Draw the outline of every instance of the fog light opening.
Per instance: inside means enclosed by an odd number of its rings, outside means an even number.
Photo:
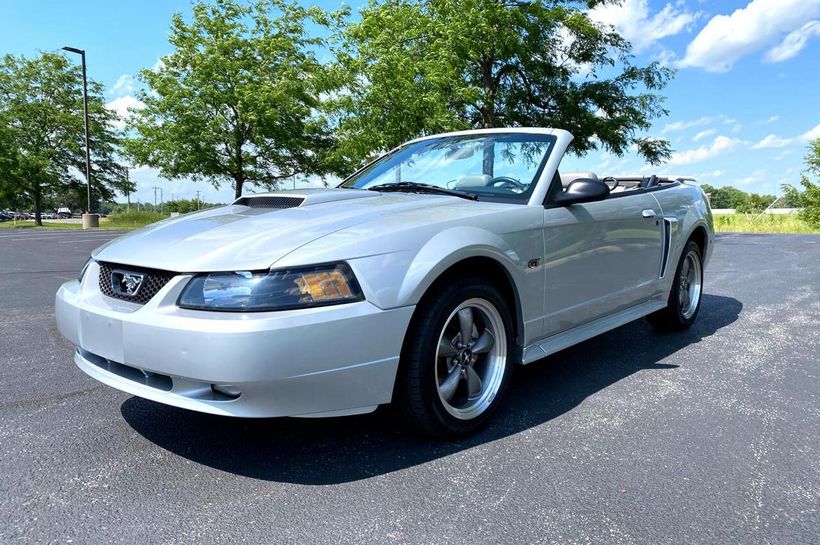
[[[224,384],[211,384],[211,389],[217,396],[224,397],[231,399],[236,399],[240,397],[241,393],[238,387],[232,385]]]

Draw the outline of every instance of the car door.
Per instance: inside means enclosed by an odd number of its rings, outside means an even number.
[[[638,190],[629,194],[619,193],[600,201],[564,206],[547,206],[544,211],[545,275],[545,309],[544,336],[550,336],[646,301],[653,295],[658,282],[662,255],[662,241],[661,210],[657,201],[651,194]]]

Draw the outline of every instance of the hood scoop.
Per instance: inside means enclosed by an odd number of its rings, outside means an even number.
[[[244,196],[234,201],[233,205],[239,205],[246,206],[250,208],[279,209],[291,208],[300,206],[304,201],[304,197],[271,195],[260,195],[258,196]]]
[[[328,188],[324,189],[291,190],[270,193],[247,195],[241,197],[231,204],[245,206],[250,208],[271,209],[282,209],[307,206],[325,203],[358,199],[379,197],[379,193],[365,190]]]

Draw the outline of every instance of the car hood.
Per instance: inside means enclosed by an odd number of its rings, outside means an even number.
[[[468,207],[478,212],[483,203],[447,196],[395,193],[384,194],[365,190],[343,189],[318,189],[303,191],[282,191],[240,198],[231,205],[169,219],[122,236],[95,250],[93,257],[100,261],[180,272],[194,272],[267,269],[276,261],[303,245],[340,230],[388,215],[418,212],[419,219],[440,216],[429,214],[432,207]]]

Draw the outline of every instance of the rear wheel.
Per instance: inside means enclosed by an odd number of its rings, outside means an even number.
[[[702,251],[698,244],[690,240],[685,247],[677,267],[671,291],[669,297],[667,307],[648,316],[649,321],[657,328],[663,330],[679,330],[688,328],[695,320],[700,308],[703,285]]]
[[[460,284],[446,286],[427,296],[419,308],[405,340],[396,392],[397,403],[408,421],[422,432],[439,437],[468,434],[476,430],[488,420],[496,409],[507,386],[511,372],[512,330],[510,312],[504,299],[496,289],[481,279],[469,279]]]

